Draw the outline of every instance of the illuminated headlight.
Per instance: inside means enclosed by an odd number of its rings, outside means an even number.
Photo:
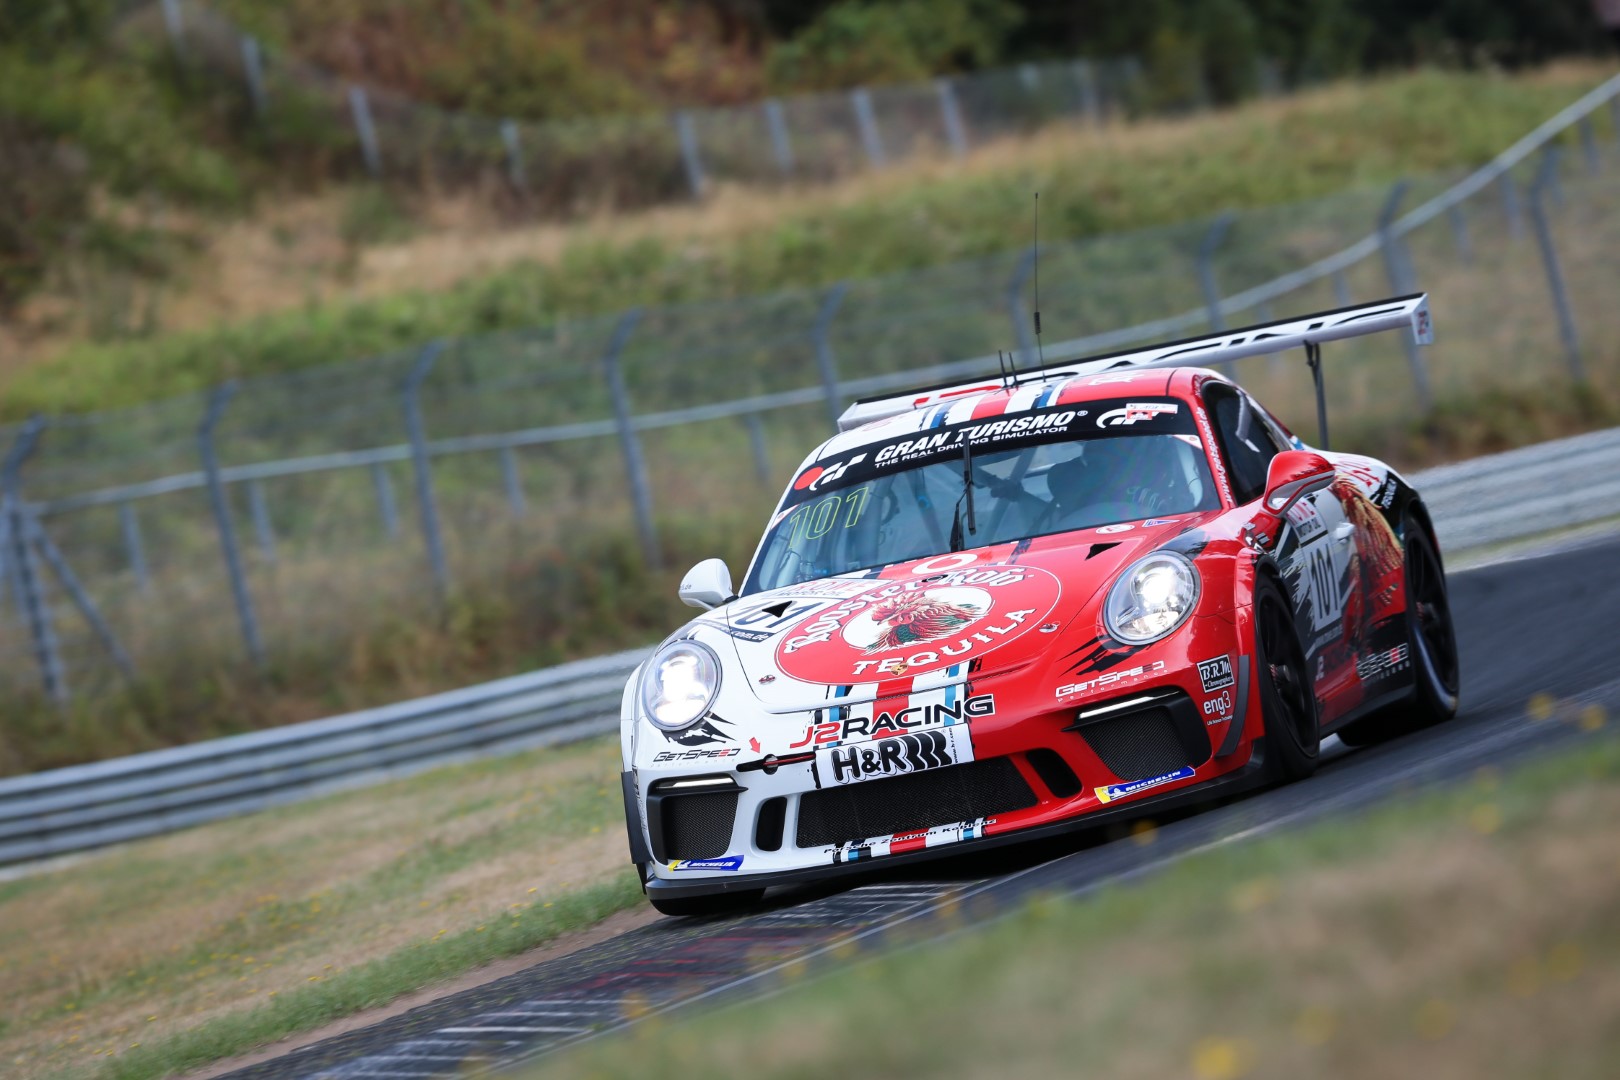
[[[1105,606],[1104,619],[1107,630],[1119,641],[1134,645],[1146,644],[1166,636],[1182,624],[1192,611],[1198,599],[1200,586],[1197,570],[1187,558],[1172,552],[1157,552],[1138,561],[1125,571],[1112,587]]]
[[[707,713],[718,692],[721,675],[718,659],[709,648],[697,642],[688,640],[670,643],[659,650],[644,669],[640,687],[640,701],[643,712],[655,726],[668,731],[678,731],[694,724]]]

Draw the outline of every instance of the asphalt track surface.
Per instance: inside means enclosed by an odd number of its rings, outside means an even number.
[[[591,947],[234,1073],[230,1077],[428,1078],[504,1069],[677,1009],[721,1003],[770,991],[784,984],[785,974],[819,970],[889,947],[928,940],[995,917],[1036,893],[1075,895],[1157,869],[1187,854],[1362,807],[1415,786],[1464,779],[1482,765],[1501,763],[1576,736],[1571,724],[1530,718],[1527,702],[1537,694],[1551,695],[1566,714],[1591,704],[1620,707],[1620,653],[1614,646],[1615,619],[1620,618],[1620,539],[1611,538],[1451,575],[1451,598],[1462,651],[1464,698],[1460,716],[1447,724],[1377,747],[1352,752],[1330,739],[1320,771],[1310,780],[1233,799],[1161,822],[1150,845],[1097,831],[884,873],[878,863],[871,878],[774,896],[756,913],[727,919],[664,919]]]

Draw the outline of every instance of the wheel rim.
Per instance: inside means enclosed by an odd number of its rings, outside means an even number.
[[[1268,676],[1276,698],[1285,715],[1282,719],[1291,730],[1298,745],[1309,752],[1314,744],[1313,735],[1314,717],[1306,695],[1305,668],[1303,655],[1282,611],[1276,603],[1267,600],[1261,605],[1260,626],[1260,640]]]
[[[1416,632],[1413,636],[1418,647],[1422,648],[1432,670],[1448,694],[1455,694],[1457,685],[1457,658],[1454,633],[1442,574],[1427,543],[1408,541],[1406,564],[1409,608]]]

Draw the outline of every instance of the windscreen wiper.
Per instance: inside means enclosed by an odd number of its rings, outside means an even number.
[[[952,552],[962,551],[964,546],[962,505],[966,503],[966,528],[969,535],[976,535],[976,522],[973,491],[974,484],[972,463],[971,438],[964,433],[963,450],[963,492],[956,503],[950,537],[950,548]]]

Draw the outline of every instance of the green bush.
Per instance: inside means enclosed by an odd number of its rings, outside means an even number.
[[[797,36],[774,46],[767,56],[767,79],[778,90],[834,90],[859,85],[921,80],[938,73],[984,67],[1002,60],[1005,40],[1021,19],[1019,7],[1010,0],[899,0],[895,3],[872,0],[842,0],[827,9]]]

